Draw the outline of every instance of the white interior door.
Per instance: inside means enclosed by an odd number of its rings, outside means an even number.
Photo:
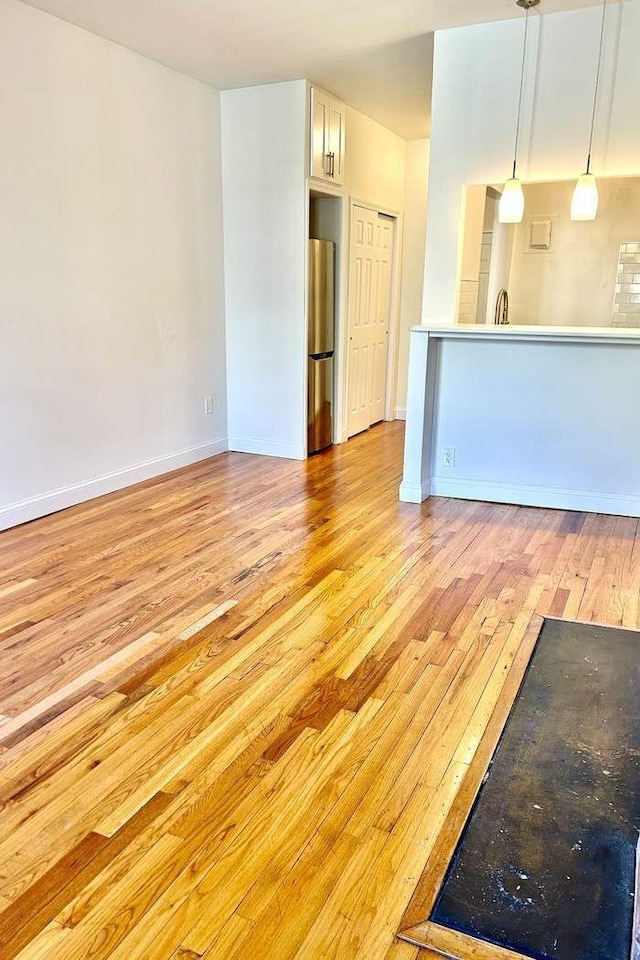
[[[349,438],[384,418],[391,293],[391,270],[395,221],[370,209],[354,205],[352,215],[350,251],[349,304],[348,397],[347,431]]]
[[[372,310],[372,379],[370,401],[370,423],[374,424],[384,419],[388,358],[388,351],[391,299],[391,270],[395,221],[391,218],[379,215],[376,230],[376,276],[377,284],[373,291]]]

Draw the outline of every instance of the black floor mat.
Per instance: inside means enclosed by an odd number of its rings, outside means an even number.
[[[640,827],[640,633],[553,620],[547,620],[487,775],[466,826],[430,919],[434,922],[540,960],[630,960],[636,846]]]

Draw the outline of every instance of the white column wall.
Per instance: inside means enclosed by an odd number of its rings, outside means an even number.
[[[398,419],[406,419],[409,343],[411,327],[421,322],[427,211],[427,190],[430,140],[407,141],[406,152],[404,209],[404,232],[402,258],[402,278],[398,354],[398,371],[395,414]]]
[[[222,159],[224,207],[224,243],[229,424],[229,445],[232,450],[302,459],[306,454],[306,313],[307,197],[305,175],[306,82],[302,80],[226,91],[222,93]]]

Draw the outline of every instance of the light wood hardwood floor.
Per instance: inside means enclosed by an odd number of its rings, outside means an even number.
[[[303,464],[231,453],[0,535],[0,958],[100,958],[314,958],[416,960],[418,950],[393,939],[507,678],[524,667],[522,654],[511,671],[534,612],[637,627],[640,567],[637,520],[438,499],[419,506],[397,503],[403,436],[400,423],[379,427]]]

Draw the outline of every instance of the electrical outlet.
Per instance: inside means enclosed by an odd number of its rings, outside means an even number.
[[[443,458],[443,466],[447,468],[451,468],[455,467],[456,457],[456,450],[452,447],[448,447],[450,448],[445,448]]]
[[[213,399],[211,396],[207,396],[204,401],[205,415],[209,415],[213,413],[214,407]]]

